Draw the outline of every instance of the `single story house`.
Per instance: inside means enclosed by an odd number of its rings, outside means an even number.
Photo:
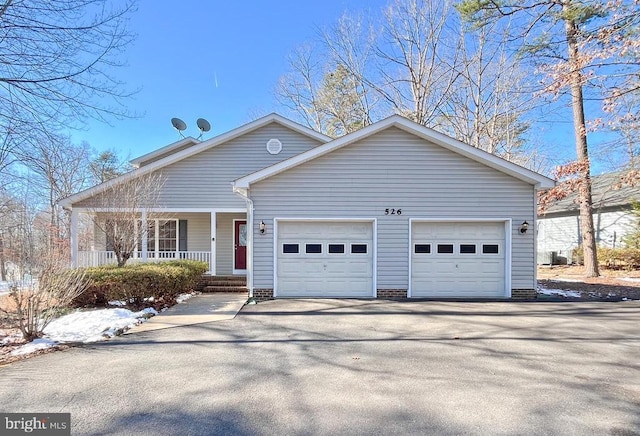
[[[128,178],[158,172],[164,179],[156,208],[140,211],[140,218],[156,228],[137,255],[140,259],[193,258],[209,261],[211,275],[245,275],[250,296],[260,299],[284,297],[534,298],[536,285],[535,252],[535,230],[537,191],[554,186],[555,181],[396,115],[334,140],[273,113],[209,140],[185,139],[133,160],[138,167],[131,173],[74,195],[60,203],[72,212],[72,262],[77,266],[107,263],[111,257],[98,232],[92,249],[78,250],[78,215],[110,212],[99,204],[99,192]]]
[[[640,201],[640,186],[631,186],[620,183],[623,173],[616,172],[593,176],[592,182],[593,217],[596,241],[599,246],[613,248],[622,246],[624,237],[634,230],[638,218],[633,212],[633,201]],[[579,206],[576,201],[577,193],[572,193],[565,198],[556,202],[539,214],[537,231],[538,249],[537,264],[546,264],[573,263],[572,254],[574,249],[581,245],[582,241]]]

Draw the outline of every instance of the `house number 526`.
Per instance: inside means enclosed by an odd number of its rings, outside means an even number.
[[[398,208],[399,209],[391,208],[386,208],[384,212],[385,212],[385,215],[401,215],[402,213],[402,209]]]

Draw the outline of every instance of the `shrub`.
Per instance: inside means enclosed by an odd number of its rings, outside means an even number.
[[[74,300],[86,290],[90,283],[84,271],[76,269],[64,269],[61,259],[54,256],[47,256],[41,264],[37,279],[29,283],[11,284],[8,298],[1,301],[0,311],[8,314],[20,331],[24,339],[28,341],[41,337],[48,324],[68,307],[72,305]]]
[[[628,269],[640,268],[640,248],[624,247],[612,249],[613,248],[598,247],[598,260],[600,264],[609,268],[617,269],[621,268]]]
[[[150,306],[160,309],[165,306],[173,304],[177,295],[194,290],[200,276],[208,270],[208,265],[203,262],[184,260],[155,263],[144,263],[128,265],[124,267],[107,266],[87,269],[86,274],[92,281],[92,285],[79,297],[74,301],[77,306],[106,306],[110,300],[121,300],[129,307],[137,310],[141,308]]]

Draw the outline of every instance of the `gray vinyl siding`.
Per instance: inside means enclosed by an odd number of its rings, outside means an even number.
[[[211,226],[210,213],[177,213],[171,217],[180,220],[187,220],[187,251],[211,251]]]
[[[576,214],[567,216],[542,217],[538,219],[538,242],[539,262],[546,262],[546,256],[541,254],[555,251],[559,257],[566,258],[568,262],[572,263],[572,251],[581,244],[580,217]],[[624,245],[621,240],[632,231],[637,220],[630,211],[611,211],[593,213],[594,226],[596,233],[596,241],[598,245],[612,248]]]
[[[254,288],[273,288],[273,218],[343,218],[356,217],[377,219],[377,289],[408,289],[409,241],[409,218],[481,218],[512,219],[512,289],[534,289],[534,231],[520,235],[519,226],[524,220],[534,222],[535,194],[533,186],[414,136],[394,127],[252,185],[249,193],[254,203]],[[262,221],[267,224],[267,235],[260,235],[256,223]],[[403,209],[401,215],[384,215],[385,208]]]
[[[147,160],[140,162],[140,167],[147,165],[162,159],[172,154],[174,154],[184,150],[198,144],[200,142],[196,142],[192,143],[189,143],[163,153],[156,156]]]
[[[320,142],[274,122],[234,139],[167,166],[161,170],[163,185],[156,206],[171,208],[245,208],[247,203],[232,192],[232,182],[239,178],[298,154],[321,144]],[[269,154],[266,149],[267,140],[277,137],[282,143],[282,151],[276,155]],[[75,207],[100,207],[92,197],[73,205]]]
[[[246,219],[246,213],[218,213],[216,220],[217,232],[216,257],[216,275],[231,275],[233,271],[234,245],[233,222],[234,219]]]

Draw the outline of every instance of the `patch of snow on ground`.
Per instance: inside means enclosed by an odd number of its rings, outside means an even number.
[[[176,297],[176,301],[178,304],[182,303],[187,300],[194,296],[196,294],[190,293],[184,293],[186,294],[181,294]]]
[[[5,281],[0,281],[0,295],[4,293],[8,293],[9,289],[9,283]]]
[[[626,277],[624,277],[620,279],[624,281],[635,282],[640,282],[640,278]]]
[[[88,311],[78,311],[53,320],[44,330],[45,337],[27,344],[13,351],[13,355],[27,354],[38,350],[54,346],[59,343],[72,342],[81,342],[86,343],[106,340],[134,326],[143,322],[150,317],[159,314],[154,308],[148,308],[138,312],[133,312],[126,309],[117,308],[115,309],[104,309]]]
[[[551,296],[567,297],[572,298],[579,298],[583,295],[577,291],[573,291],[557,289],[552,289],[546,288],[542,286],[538,286],[536,291],[540,294]]]
[[[584,281],[580,279],[566,278],[557,277],[555,278],[554,278],[549,279],[553,281],[564,282],[580,282]]]

